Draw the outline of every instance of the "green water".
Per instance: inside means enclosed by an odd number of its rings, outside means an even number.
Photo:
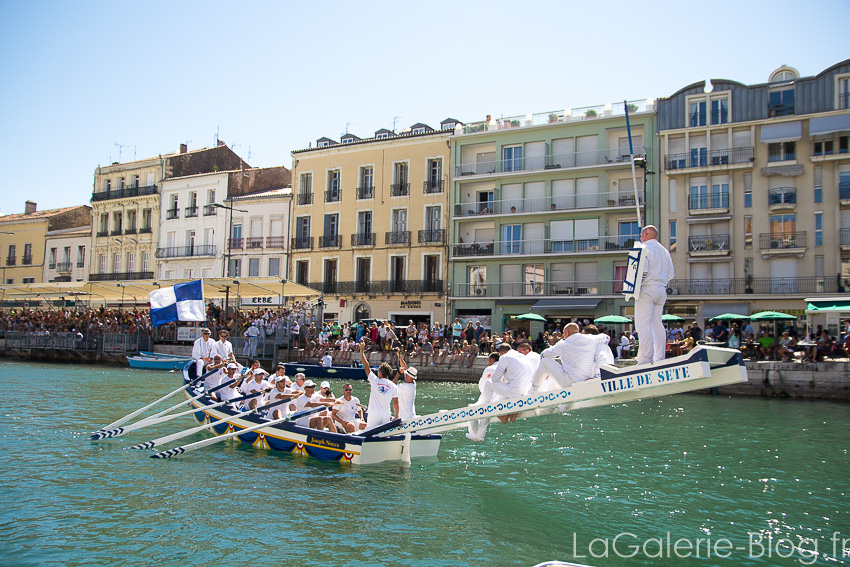
[[[233,565],[246,562],[264,565],[531,565],[553,559],[596,565],[762,565],[841,564],[841,542],[832,543],[835,531],[850,544],[849,407],[832,403],[681,395],[491,427],[487,443],[474,445],[458,431],[445,435],[438,463],[353,467],[268,452],[227,442],[163,462],[121,448],[191,426],[189,417],[106,442],[90,442],[87,434],[179,386],[178,375],[107,367],[0,362],[0,410],[0,565]],[[421,383],[417,403],[420,414],[474,401],[476,385]],[[365,383],[355,383],[355,395],[368,400]]]

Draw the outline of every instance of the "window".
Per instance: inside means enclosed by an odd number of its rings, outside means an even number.
[[[813,193],[814,203],[821,203],[823,200],[823,186],[822,179],[823,167],[813,167]]]
[[[55,269],[57,261],[57,248],[51,248],[49,251],[48,265],[48,269]]]
[[[108,273],[106,272],[107,266],[106,268],[107,259],[105,254],[101,254],[99,257],[99,273],[102,274]]]
[[[708,159],[707,158],[707,147],[692,147],[690,151],[690,167],[703,167],[707,166]]]
[[[744,182],[744,208],[752,208],[752,174],[744,174],[743,180]]]
[[[105,179],[103,184],[103,188],[105,192],[109,192],[111,189],[111,180],[107,179]]]
[[[71,248],[72,247],[68,246],[63,248],[63,263],[68,264],[70,263],[71,253]]]
[[[753,217],[750,215],[743,217],[744,223],[744,230],[745,248],[752,248],[753,244],[753,230],[752,225]]]
[[[520,171],[523,169],[522,164],[523,150],[522,146],[511,146],[503,148],[503,172]]]
[[[426,187],[432,190],[429,192],[439,192],[442,188],[442,159],[432,159],[428,160],[427,169],[427,183]]]
[[[425,208],[425,229],[429,231],[435,231],[440,229],[441,225],[441,207],[437,206],[429,206]]]
[[[488,191],[478,191],[477,196],[478,209],[476,212],[479,214],[488,213],[492,213],[493,211],[494,192],[492,190]]]
[[[122,230],[122,212],[113,212],[113,229],[112,234],[115,235],[120,234]]]
[[[768,161],[773,162],[795,160],[796,158],[796,142],[792,141],[785,142],[769,143],[768,146]]]
[[[132,187],[134,188],[138,188],[139,186],[139,182],[140,178],[139,175],[133,175],[132,180]]]
[[[142,271],[147,272],[149,271],[150,267],[150,262],[149,264],[150,257],[149,252],[146,251],[142,253]]]
[[[711,120],[712,124],[723,124],[728,123],[728,98],[723,98],[721,99],[711,99],[711,113],[712,115]]]
[[[796,214],[786,214],[784,215],[771,215],[769,218],[770,234],[771,238],[782,238],[787,236],[796,234]]]
[[[337,259],[326,259],[324,262],[324,281],[325,289],[332,292],[337,282]]]
[[[706,103],[703,99],[702,101],[694,101],[689,103],[689,126],[691,127],[706,126]]]
[[[108,231],[108,213],[101,213],[100,218],[100,227],[99,231],[100,235],[105,235]]]
[[[25,284],[31,284],[35,283],[35,277],[23,277],[22,279],[22,283]]]
[[[130,251],[127,255],[127,271],[131,273],[135,271],[135,254],[131,252]]]
[[[823,212],[818,211],[814,213],[815,229],[814,235],[815,237],[815,246],[823,246]]]
[[[82,246],[78,246],[76,264],[76,268],[83,268],[85,265],[85,246],[81,245]]]
[[[374,137],[377,139],[387,139],[389,136],[390,135],[386,132],[381,132]]]
[[[486,266],[469,266],[467,270],[468,274],[469,290],[469,295],[482,296],[486,295]]]
[[[249,258],[249,277],[259,277],[259,258]]]
[[[397,233],[406,232],[407,230],[407,209],[394,209],[392,212],[392,231]]]
[[[502,225],[502,245],[501,254],[517,254],[521,253],[521,225],[517,224],[513,225]]]
[[[269,258],[268,271],[268,277],[280,277],[280,258]]]
[[[711,198],[709,208],[728,208],[729,204],[729,187],[728,183],[717,183],[712,185]]]
[[[326,202],[336,202],[340,201],[340,170],[332,170],[328,172]]]
[[[360,185],[357,197],[359,199],[369,199],[374,197],[374,167],[360,167]]]
[[[543,294],[544,286],[544,265],[540,264],[533,265],[524,265],[524,295],[539,295]]]
[[[127,231],[132,233],[136,233],[136,224],[137,214],[136,210],[131,209],[127,211],[127,220],[128,218],[127,227]]]
[[[409,170],[407,162],[398,162],[393,164],[393,182],[391,188],[391,196],[405,196],[409,194]]]
[[[768,107],[769,117],[792,115],[795,113],[795,91],[793,85],[788,88],[779,88],[771,89],[769,93]]]
[[[310,223],[311,217],[307,216],[296,218],[295,239],[295,243],[294,248],[307,248],[310,236]]]
[[[677,245],[677,220],[669,220],[669,252],[675,252]]]
[[[309,261],[305,260],[301,260],[296,262],[296,282],[302,285],[307,285],[309,282]]]
[[[621,248],[630,248],[635,242],[640,240],[640,228],[637,222],[619,222],[619,241],[618,243]]]
[[[120,178],[119,179],[119,190],[121,190],[125,189],[125,179],[126,178],[122,177]]]
[[[216,192],[215,189],[209,189],[207,192],[207,205],[215,203]]]
[[[360,211],[358,214],[358,235],[370,235],[372,232],[372,211]]]
[[[340,245],[339,230],[339,213],[324,214],[324,224],[321,245],[324,247],[334,247]]]
[[[118,254],[113,254],[112,274],[113,273],[119,273],[120,271],[120,255]]]
[[[31,242],[24,245],[22,264],[32,264],[32,246]]]
[[[690,187],[689,202],[689,209],[694,210],[707,209],[709,201],[708,196],[708,190],[707,185],[693,185]]]
[[[312,173],[305,173],[300,176],[299,190],[299,194],[303,195],[312,193]]]
[[[813,141],[813,156],[819,156],[832,155],[834,152],[834,141],[832,140]]]
[[[194,270],[191,268],[185,268],[187,269],[183,269],[182,277],[185,279],[193,279],[194,277]]]
[[[149,232],[152,227],[151,221],[152,217],[152,209],[144,209],[142,216],[142,229]]]
[[[229,277],[241,277],[241,259],[231,259],[229,267]]]

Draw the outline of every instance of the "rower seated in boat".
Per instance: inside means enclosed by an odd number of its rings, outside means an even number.
[[[336,400],[336,404],[332,410],[332,417],[337,425],[338,430],[341,426],[345,433],[354,433],[359,430],[364,430],[367,426],[363,413],[359,398],[352,395],[353,389],[351,382],[343,385],[343,397]]]
[[[279,401],[300,396],[304,393],[292,389],[290,381],[285,376],[278,377],[273,389],[265,396],[264,404],[271,404]],[[268,418],[274,420],[286,417],[288,413],[286,408],[289,403],[272,408],[268,413]]]
[[[233,381],[231,384],[219,390],[210,396],[216,398],[220,401],[229,401],[234,398],[239,397],[240,393],[239,388],[242,379],[240,375],[237,375],[238,366],[237,363],[231,362],[226,365],[225,375],[222,379],[222,382]]]
[[[226,364],[223,360],[220,354],[216,353],[213,357],[212,362],[206,369],[207,372],[218,369],[218,372],[214,372],[208,375],[204,379],[204,389],[207,393],[212,389],[218,386],[224,381],[225,373],[224,368]]]
[[[243,382],[240,390],[243,395],[249,395],[259,391],[269,391],[272,387],[271,383],[266,378],[267,372],[261,368],[254,369],[252,378]],[[244,408],[246,410],[256,408],[259,404],[258,396],[245,401]]]
[[[334,402],[321,401],[323,394],[315,392],[315,383],[311,380],[307,380],[304,384],[304,395],[297,398],[294,404],[295,412],[300,412],[310,408],[324,406],[329,408],[333,406]],[[337,431],[330,416],[324,417],[307,415],[307,416],[296,419],[296,425],[315,429],[323,431],[326,426],[332,433]]]

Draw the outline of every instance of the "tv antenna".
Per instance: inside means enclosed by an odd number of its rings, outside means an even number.
[[[129,145],[118,144],[117,142],[113,145],[119,149],[119,157],[118,161],[120,164],[121,160],[122,152],[123,148],[129,148]]]
[[[346,124],[345,131],[343,135],[349,134],[349,127],[352,125],[357,125],[356,123],[346,122]]]
[[[393,118],[393,132],[396,132],[397,123],[400,118],[405,118],[402,116],[397,116]]]

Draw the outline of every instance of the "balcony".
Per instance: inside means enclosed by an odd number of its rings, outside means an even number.
[[[844,292],[838,277],[807,277],[756,278],[698,279],[673,279],[668,284],[668,299],[674,296],[695,296],[700,297],[712,295],[774,295],[827,293],[832,294]]]
[[[605,149],[586,152],[577,152],[562,154],[553,154],[537,157],[527,157],[471,163],[463,163],[455,166],[455,176],[457,181],[463,181],[496,174],[511,174],[551,170],[603,166],[630,166],[630,156],[621,149]],[[635,146],[634,155],[645,155],[646,151],[644,146]]]
[[[150,226],[146,226],[148,227],[141,227],[138,232],[140,233],[138,234],[148,234],[152,233],[152,227]]]
[[[731,240],[729,234],[711,234],[713,235],[691,236],[688,237],[688,251],[692,257],[703,256],[725,256],[730,254],[730,244]]]
[[[699,215],[707,215],[728,213],[729,209],[729,193],[716,193],[714,194],[690,194],[688,200],[688,206],[690,214]]]
[[[110,236],[118,236],[122,235],[122,229],[120,228],[116,229],[115,229],[110,232]]]
[[[297,194],[297,205],[311,205],[313,202],[313,193],[311,192],[308,193],[302,192]]]
[[[106,237],[109,235],[108,232],[109,231],[103,230],[101,231],[99,231],[96,233],[96,237]]]
[[[839,183],[839,198],[841,206],[845,206],[850,205],[850,181],[843,181]]]
[[[463,257],[533,255],[615,252],[622,254],[623,251],[631,249],[639,237],[635,235],[616,235],[614,236],[599,236],[590,238],[574,239],[560,239],[556,238],[527,240],[515,240],[488,242],[458,243],[452,244],[452,257]]]
[[[244,238],[238,237],[240,238],[228,238],[228,250],[242,250],[244,242]]]
[[[113,191],[98,192],[94,192],[92,196],[92,202],[95,202],[122,198],[144,196],[157,194],[157,189],[155,185],[151,186],[137,187],[126,188]]]
[[[410,190],[410,183],[393,183],[390,188],[391,189],[390,194],[393,197],[405,196],[409,196]]]
[[[310,287],[321,289],[323,293],[346,295],[362,294],[367,295],[377,295],[398,294],[413,295],[439,293],[444,293],[444,280],[424,280],[382,281],[368,280],[366,281],[354,281],[324,282],[317,284],[311,284]]]
[[[8,266],[15,266],[16,264],[16,257],[12,256],[13,257],[8,257],[7,256],[5,265]]]
[[[787,210],[792,210],[795,208],[797,201],[797,191],[795,187],[779,187],[769,189],[768,194],[768,205],[770,211]]]
[[[578,296],[597,295],[610,296],[620,294],[622,290],[622,281],[596,280],[592,281],[547,281],[478,283],[461,283],[453,285],[452,291],[454,297],[466,298],[487,297],[515,297]]]
[[[246,240],[246,249],[263,249],[264,238],[262,237],[248,237]]]
[[[76,267],[79,268],[84,268],[85,266],[85,262],[81,260],[78,260],[76,263]]]
[[[794,232],[792,233],[761,233],[759,236],[759,247],[763,254],[776,253],[781,253],[802,254],[807,246],[807,232]]]
[[[215,213],[218,208],[219,207],[215,207],[211,204],[207,205],[204,205],[204,216],[207,217],[214,217],[216,213]]]
[[[665,155],[665,162],[664,166],[667,171],[701,168],[724,167],[731,165],[742,165],[752,166],[754,159],[754,147],[746,147],[708,151],[694,151],[690,153],[674,154]]]
[[[633,209],[635,205],[634,191],[619,193],[615,192],[572,195],[566,195],[525,199],[510,199],[491,201],[484,203],[470,202],[455,204],[453,208],[453,218],[457,218],[482,215],[524,213],[545,213],[549,214],[555,211],[568,211],[584,209],[599,209],[624,207]],[[639,190],[638,195],[639,202],[642,206],[644,202],[644,194]]]
[[[190,218],[199,216],[198,215],[198,207],[196,206],[190,206],[185,208],[185,218]]]
[[[313,237],[293,237],[291,240],[291,248],[294,250],[313,250]]]
[[[442,180],[435,181],[423,181],[423,190],[424,194],[436,194],[444,192],[444,186]]]
[[[177,219],[179,217],[179,213],[178,209],[174,208],[175,209],[170,209],[166,210],[166,219],[169,220]]]
[[[137,232],[136,228],[129,228],[124,231],[125,236],[126,235],[132,235],[137,233]]]
[[[54,269],[61,273],[70,273],[72,270],[72,262],[63,262],[55,264],[55,268],[49,268]]]
[[[351,246],[375,246],[376,242],[376,235],[373,231],[373,233],[359,233],[351,235]]]
[[[850,251],[850,228],[841,228],[839,231],[839,236],[840,246],[842,251]]]
[[[333,189],[325,192],[325,203],[335,202],[339,202],[341,199],[341,189]]]
[[[26,256],[26,255],[22,257],[22,265],[32,265],[32,256]]]
[[[835,159],[846,159],[848,153],[850,153],[850,136],[846,135],[832,138],[825,138],[819,137],[810,141],[810,153],[812,161],[825,161]]]
[[[385,232],[385,243],[389,245],[410,245],[411,238],[410,237],[411,234],[410,231],[396,231],[392,232]]]
[[[48,270],[55,270],[57,265],[56,262],[49,262],[48,265]]]
[[[267,238],[266,243],[266,247],[270,249],[282,249],[285,247],[286,237],[282,236],[271,236]]]
[[[444,244],[446,241],[446,229],[432,229],[430,230],[420,230],[418,233],[418,242],[421,244]]]
[[[356,188],[356,199],[374,199],[374,186],[363,186]]]
[[[149,271],[144,271],[140,272],[127,272],[119,273],[115,272],[111,273],[89,274],[89,281],[99,282],[100,281],[112,281],[135,280],[149,280],[153,279],[153,272]]]
[[[323,235],[319,237],[319,248],[337,248],[341,247],[342,240],[341,235],[337,234],[338,235]]]
[[[160,248],[157,249],[155,254],[156,258],[172,258],[195,257],[214,257],[216,254],[216,245],[198,245],[196,246],[187,246]]]

